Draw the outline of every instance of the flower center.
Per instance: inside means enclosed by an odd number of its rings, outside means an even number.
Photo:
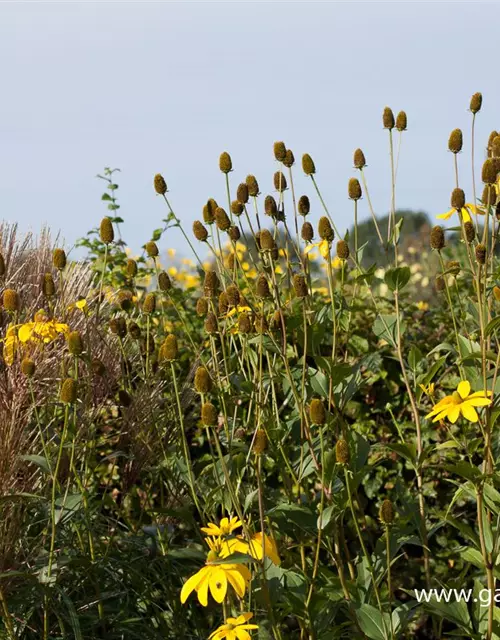
[[[462,397],[460,395],[457,391],[454,391],[452,395],[453,399],[455,404],[461,404],[463,401]]]
[[[210,550],[207,556],[207,563],[212,563],[218,560],[219,556],[216,550]]]

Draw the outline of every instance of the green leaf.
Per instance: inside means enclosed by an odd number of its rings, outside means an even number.
[[[484,332],[485,336],[486,337],[493,333],[494,332],[499,328],[500,328],[500,316],[497,316],[491,320],[487,325]]]
[[[389,315],[379,314],[377,317],[373,325],[373,333],[380,339],[384,339],[396,349],[397,343],[397,315]],[[405,328],[404,322],[400,321],[400,327],[401,335],[403,335]]]
[[[406,267],[399,267],[390,269],[386,272],[384,280],[388,287],[393,291],[399,291],[403,289],[410,280],[411,272],[409,267],[405,266]]]
[[[390,628],[390,618],[388,614],[384,614],[384,619],[379,610],[373,606],[367,603],[365,603],[355,611],[358,622],[361,629],[366,635],[369,638],[373,640],[387,640],[387,632]]]
[[[49,466],[47,460],[44,456],[36,455],[25,455],[21,456],[21,459],[35,464],[46,473],[50,474]]]

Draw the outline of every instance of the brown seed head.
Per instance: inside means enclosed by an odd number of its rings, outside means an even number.
[[[328,217],[322,216],[319,221],[318,226],[318,233],[321,239],[330,242],[334,241],[334,232]]]
[[[219,315],[226,315],[229,309],[229,303],[227,293],[223,290],[219,295],[218,301],[218,305]]]
[[[267,448],[268,440],[267,435],[264,429],[258,428],[255,434],[255,437],[253,442],[253,446],[252,450],[256,455],[260,455],[264,453]]]
[[[475,114],[480,111],[482,104],[482,94],[478,92],[479,93],[474,93],[471,98],[470,105],[470,111],[474,114]]]
[[[208,310],[208,300],[204,297],[199,297],[197,301],[196,307],[196,311],[199,316],[204,316],[207,314]]]
[[[465,235],[466,239],[469,244],[473,242],[475,239],[476,235],[474,225],[471,221],[468,221],[464,223],[464,227]]]
[[[451,199],[451,207],[455,208],[457,211],[461,211],[465,204],[465,196],[464,191],[460,188],[456,188],[452,190]]]
[[[288,168],[292,167],[295,162],[294,154],[293,153],[291,149],[287,149],[285,158],[283,161],[284,166]]]
[[[312,241],[314,236],[314,232],[312,224],[307,221],[303,223],[301,230],[301,235],[302,239],[306,242],[310,242]]]
[[[82,337],[79,331],[75,330],[70,332],[67,337],[67,341],[68,349],[71,354],[75,356],[80,356],[84,350],[84,346]]]
[[[394,128],[395,124],[395,121],[393,112],[391,108],[387,107],[385,107],[383,113],[383,127],[390,130]]]
[[[207,201],[207,202],[203,209],[203,219],[206,224],[212,224],[215,220],[215,212],[218,207],[217,202],[212,198]]]
[[[282,316],[280,310],[276,310],[273,314],[271,320],[271,328],[273,331],[277,331],[282,330],[283,327],[281,318]]]
[[[224,152],[220,155],[219,162],[219,167],[221,171],[222,172],[226,174],[232,171],[232,161],[230,156],[228,152]]]
[[[452,131],[449,137],[448,145],[448,149],[453,153],[458,153],[462,150],[463,142],[463,135],[461,130],[457,128]]]
[[[127,327],[125,319],[121,316],[111,319],[109,323],[109,327],[111,332],[121,338],[125,337],[127,331]]]
[[[197,219],[193,224],[193,234],[197,240],[201,242],[205,242],[208,237],[208,231],[202,222]]]
[[[45,297],[50,297],[54,296],[56,291],[55,286],[54,280],[52,274],[46,272],[42,279],[42,292]]]
[[[105,372],[106,372],[106,368],[104,364],[100,359],[96,358],[94,358],[91,364],[92,370],[94,374],[100,377],[104,376]]]
[[[483,183],[492,185],[496,182],[497,172],[497,164],[493,158],[487,158],[483,164],[482,171],[482,179]]]
[[[267,321],[264,315],[260,314],[257,314],[254,321],[254,326],[258,334],[264,334],[268,332],[269,328]]]
[[[173,361],[177,359],[178,355],[178,344],[176,336],[173,334],[169,334],[165,339],[163,343],[163,355],[166,361]]]
[[[276,246],[274,239],[270,231],[266,229],[262,229],[260,233],[259,238],[260,249],[263,251],[272,251]]]
[[[226,212],[222,207],[218,207],[215,212],[215,219],[217,227],[222,231],[227,231],[231,225],[230,220]]]
[[[483,265],[485,264],[486,260],[486,256],[487,252],[486,248],[484,244],[478,244],[475,248],[475,254],[478,264]]]
[[[157,244],[153,241],[148,241],[145,246],[146,252],[148,256],[154,258],[158,256],[159,254],[159,250]]]
[[[431,231],[430,236],[430,244],[431,248],[440,251],[445,245],[445,240],[444,231],[442,227],[436,224]]]
[[[259,195],[259,186],[255,176],[251,175],[246,176],[246,183],[248,187],[248,191],[250,196],[255,197]]]
[[[247,313],[244,312],[239,315],[238,320],[238,329],[240,333],[245,334],[250,333],[252,329],[252,325],[250,317]]]
[[[396,128],[400,131],[405,131],[407,128],[407,115],[405,111],[400,111],[397,116],[396,119]]]
[[[5,275],[6,271],[6,266],[4,257],[2,253],[0,253],[0,276],[2,279]]]
[[[164,292],[169,291],[172,287],[172,283],[170,277],[165,271],[161,271],[158,275],[158,285],[160,290]]]
[[[350,459],[350,455],[348,443],[343,439],[339,439],[336,444],[335,449],[336,459],[337,463],[342,464],[348,464]]]
[[[271,297],[271,295],[267,278],[264,274],[260,274],[257,280],[256,289],[256,293],[258,297],[263,298],[267,298]]]
[[[341,239],[337,242],[337,246],[336,248],[338,257],[343,260],[347,260],[350,256],[350,252],[349,247],[346,241]]]
[[[56,248],[53,252],[53,266],[60,271],[64,270],[67,263],[67,259],[65,251],[61,248]]]
[[[212,381],[210,376],[206,368],[202,366],[197,368],[194,379],[194,386],[196,391],[201,394],[205,394],[210,392],[212,388]]]
[[[155,312],[156,310],[156,296],[155,294],[151,292],[146,295],[144,299],[143,306],[143,312],[147,314],[151,314]]]
[[[68,378],[64,380],[61,388],[60,397],[61,402],[69,404],[74,404],[77,399],[77,385],[76,381],[72,378]]]
[[[359,182],[356,178],[350,178],[348,184],[348,195],[350,199],[354,200],[358,200],[362,197],[362,193],[361,186]]]
[[[123,289],[118,292],[117,296],[118,304],[122,310],[129,311],[133,306],[133,295],[131,291],[126,289]]]
[[[231,210],[232,214],[236,216],[240,216],[243,212],[244,211],[244,207],[242,203],[238,200],[236,200],[231,203]]]
[[[379,517],[381,522],[386,525],[390,525],[394,522],[395,514],[393,503],[389,499],[385,499],[382,504],[379,511]]]
[[[112,222],[109,217],[106,217],[101,220],[100,227],[100,237],[101,241],[105,244],[109,244],[113,242],[114,238],[114,231]]]
[[[353,159],[354,167],[360,169],[364,168],[366,165],[366,160],[363,151],[359,148],[355,150]]]
[[[286,157],[286,147],[284,143],[285,142],[279,141],[281,142],[275,142],[273,147],[275,159],[280,162],[284,162],[283,161]]]
[[[314,163],[310,155],[305,153],[302,157],[302,166],[303,170],[306,175],[312,175],[316,173],[316,171]]]
[[[493,140],[492,142],[491,149],[492,157],[496,158],[500,158],[500,136],[496,136]]]
[[[264,208],[266,214],[270,216],[275,217],[277,216],[278,210],[276,201],[272,195],[268,195],[265,199]]]
[[[493,206],[496,202],[496,191],[494,185],[485,185],[483,189],[481,200],[484,206]]]
[[[287,187],[287,183],[286,179],[284,175],[281,171],[278,171],[274,173],[273,181],[274,183],[274,188],[280,192],[286,191]]]
[[[304,216],[308,215],[310,212],[310,201],[308,197],[309,196],[303,195],[299,198],[298,205],[298,213]]]
[[[454,277],[458,276],[460,272],[460,263],[457,261],[452,260],[447,262],[446,266],[446,270],[448,273]]]
[[[488,157],[492,157],[492,148],[493,140],[500,134],[495,130],[493,130],[490,134],[487,145],[487,153]]]
[[[157,194],[163,195],[168,191],[166,182],[161,174],[156,174],[154,178],[154,188]]]
[[[229,306],[234,307],[238,306],[240,302],[240,294],[239,290],[237,286],[233,284],[228,286],[226,290],[227,299]]]
[[[446,287],[445,281],[443,277],[439,275],[435,277],[435,288],[437,292],[439,292],[443,291]]]
[[[249,188],[247,184],[245,183],[240,183],[237,189],[237,193],[236,196],[238,201],[242,204],[244,204],[248,203],[249,197]]]
[[[31,359],[26,357],[22,360],[21,365],[21,370],[24,375],[30,378],[34,376],[36,370],[36,366],[34,361]]]
[[[204,281],[204,295],[207,297],[213,297],[216,295],[219,283],[217,275],[215,271],[206,271]]]
[[[126,267],[127,275],[130,278],[134,278],[137,274],[138,269],[136,261],[133,259],[129,259],[128,258]]]
[[[216,408],[213,404],[209,402],[204,402],[201,408],[201,418],[203,425],[208,426],[216,426],[218,422],[218,412]]]
[[[232,242],[237,242],[240,238],[241,236],[239,228],[234,225],[229,228],[228,233],[229,237]]]
[[[136,322],[132,321],[128,323],[128,332],[131,337],[137,340],[141,338],[142,337],[141,330],[139,326]]]
[[[217,320],[215,315],[213,312],[209,312],[206,317],[204,322],[204,326],[205,330],[208,334],[212,334],[217,333],[218,329]],[[219,303],[219,307],[220,309],[220,305]]]
[[[307,297],[308,293],[308,288],[306,279],[304,275],[299,274],[295,274],[293,278],[293,285],[295,294],[298,298],[302,298]]]
[[[321,399],[316,398],[311,401],[309,411],[310,419],[312,423],[320,426],[325,424],[326,420],[326,412],[324,404]]]

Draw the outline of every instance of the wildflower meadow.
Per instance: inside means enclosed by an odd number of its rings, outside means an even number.
[[[329,167],[318,167],[308,153],[271,140],[262,154],[274,154],[275,175],[244,174],[225,150],[219,157],[220,179],[209,193],[199,193],[199,219],[190,224],[166,172],[151,176],[151,195],[159,226],[146,236],[138,256],[126,243],[120,212],[119,171],[109,168],[99,175],[104,193],[93,214],[96,225],[72,251],[57,240],[57,230],[21,235],[13,224],[0,225],[0,638],[7,640],[132,640],[136,639],[277,640],[500,638],[500,483],[500,376],[500,270],[497,247],[500,230],[500,134],[493,130],[488,140],[475,139],[475,121],[481,117],[482,95],[464,101],[464,128],[449,131],[450,199],[428,214],[397,209],[400,159],[412,152],[405,136],[412,119],[387,107],[373,118],[373,126],[384,126],[387,144],[372,158],[353,148],[351,180],[345,186],[345,206],[352,214],[348,232],[342,230],[322,191]],[[386,165],[390,202],[375,202],[370,195],[370,165]],[[421,597],[433,590],[455,590],[453,597]],[[297,175],[308,190],[296,189]]]

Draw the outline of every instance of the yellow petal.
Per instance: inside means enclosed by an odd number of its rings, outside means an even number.
[[[465,207],[461,209],[462,218],[463,222],[467,222],[471,221],[471,217],[468,210]]]
[[[478,416],[476,411],[474,407],[470,402],[466,401],[460,405],[461,410],[463,417],[470,421],[474,423],[478,421]]]
[[[18,336],[20,341],[24,343],[25,343],[30,340],[31,336],[32,338],[34,324],[32,323],[28,323],[21,325],[18,332]]]
[[[457,404],[449,409],[447,413],[447,416],[450,421],[450,422],[454,424],[457,420],[460,414],[461,404]]]
[[[489,399],[482,397],[471,397],[467,398],[467,403],[468,403],[472,406],[477,407],[481,407],[490,405],[492,401]]]
[[[330,250],[330,245],[328,241],[326,240],[322,240],[319,244],[319,249],[321,256],[325,259],[329,258]]]
[[[464,399],[469,395],[471,388],[470,383],[467,381],[461,381],[457,387],[457,391],[461,398]]]
[[[180,600],[183,605],[193,590],[198,588],[199,585],[203,578],[204,573],[205,567],[189,578],[183,586],[181,591]]]
[[[210,589],[212,595],[216,602],[220,604],[224,601],[227,591],[227,581],[226,572],[221,568],[217,568],[212,571],[208,582]]]
[[[230,570],[226,572],[227,578],[237,595],[241,598],[243,598],[245,593],[246,582],[244,578],[238,570]]]
[[[436,217],[439,219],[444,219],[448,220],[455,212],[456,211],[455,208],[453,208],[448,211],[442,214],[437,215]]]

